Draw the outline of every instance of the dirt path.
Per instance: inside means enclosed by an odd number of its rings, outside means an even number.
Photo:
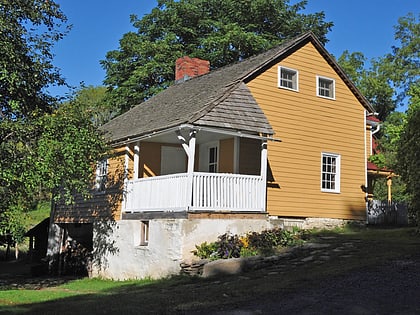
[[[288,292],[278,292],[278,295],[252,301],[231,309],[220,311],[213,311],[207,314],[320,314],[420,314],[420,256],[389,262],[383,265],[372,268],[355,270],[347,274],[322,280],[316,283],[311,282],[297,289],[293,289]]]
[[[420,314],[420,252],[416,251],[399,258],[384,259],[378,264],[367,267],[359,267],[327,277],[318,277],[308,273],[302,277],[307,279],[289,287],[279,289],[266,296],[256,298],[229,306],[225,305],[220,310],[214,309],[208,311],[192,312],[187,314],[243,315],[254,314]],[[360,252],[362,241],[356,239],[338,243],[339,239],[322,239],[322,246],[312,245],[302,249],[296,256],[267,268],[244,275],[251,279],[262,275],[268,282],[287,276],[287,272],[306,272],[311,269],[304,268],[304,266],[322,264],[327,267],[339,258],[342,262],[346,259],[362,259],[366,251]]]

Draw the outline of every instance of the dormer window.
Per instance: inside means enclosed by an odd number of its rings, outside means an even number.
[[[319,76],[317,76],[317,96],[318,96],[331,99],[335,99],[335,80],[333,79],[328,78]]]
[[[296,70],[280,66],[278,68],[278,84],[280,88],[290,89],[291,90],[298,91],[298,71]]]

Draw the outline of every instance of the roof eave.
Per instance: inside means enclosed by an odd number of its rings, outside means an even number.
[[[321,54],[339,75],[366,110],[370,113],[374,114],[375,110],[370,103],[349,78],[342,68],[336,61],[334,57],[328,52],[322,44],[317,38],[312,31],[310,31],[298,37],[288,46],[284,49],[279,51],[279,53],[266,60],[265,62],[245,75],[241,80],[245,81],[245,82],[250,80],[260,73],[265,69],[271,65],[276,62],[285,55],[290,53],[301,47],[305,44],[310,41],[318,50]]]
[[[110,146],[115,148],[119,147],[135,142],[144,140],[185,129],[210,132],[217,133],[234,136],[242,138],[258,139],[277,142],[281,142],[281,139],[273,137],[273,134],[252,134],[245,131],[239,130],[231,130],[220,128],[204,126],[197,125],[186,123],[181,124],[160,130],[157,130],[146,134],[133,136],[115,140],[110,142]]]

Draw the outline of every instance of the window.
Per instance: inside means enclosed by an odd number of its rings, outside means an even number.
[[[298,72],[295,70],[279,66],[281,67],[277,68],[279,69],[279,75],[278,73],[279,79],[278,77],[279,83],[279,87],[293,90],[297,91],[298,89]]]
[[[96,172],[96,189],[99,191],[104,191],[105,189],[106,182],[107,178],[108,165],[108,161],[109,160],[105,159],[98,162]]]
[[[324,153],[322,153],[322,166],[321,191],[329,192],[333,192],[337,193],[340,192],[340,155]]]
[[[141,221],[140,230],[140,246],[147,246],[149,241],[149,221]]]
[[[219,151],[220,153],[219,146],[219,141],[212,141],[210,142],[203,143],[199,145],[199,168],[198,168],[200,172],[204,172],[217,173],[219,170]]]
[[[335,82],[333,79],[317,76],[317,96],[325,97],[326,98],[335,99]]]
[[[218,168],[218,150],[217,146],[215,147],[209,147],[209,164],[208,171],[211,173],[216,173]]]

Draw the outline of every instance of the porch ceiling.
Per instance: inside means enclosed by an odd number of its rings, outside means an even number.
[[[233,136],[205,131],[201,131],[197,133],[196,139],[196,143],[199,144],[205,143],[211,141],[221,140],[224,139],[230,138]],[[161,135],[145,140],[147,142],[151,142],[172,143],[179,143],[179,141],[175,132],[171,132],[171,133]],[[188,136],[188,134],[184,132],[181,132],[184,136],[186,139]]]
[[[153,142],[173,144],[179,144],[180,142],[174,129],[172,129],[155,135],[151,135],[147,137],[140,139],[140,141],[145,142]],[[231,134],[229,134],[211,131],[205,130],[199,130],[196,135],[196,144],[200,144],[205,143],[212,141],[221,140],[231,138],[234,136]],[[188,134],[189,130],[185,129],[181,129],[180,131],[184,138],[188,139],[189,135]]]

